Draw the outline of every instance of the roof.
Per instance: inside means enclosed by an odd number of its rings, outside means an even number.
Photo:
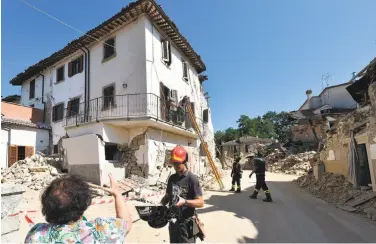
[[[1,124],[8,124],[22,126],[34,128],[43,129],[48,129],[46,125],[42,124],[37,124],[30,121],[19,119],[3,117],[3,115],[1,119]]]
[[[326,90],[335,88],[343,86],[347,86],[353,83],[350,81],[348,82],[339,84],[331,86],[329,86],[323,89],[319,95],[317,96],[320,97]],[[299,109],[299,110],[303,108],[302,107],[310,100],[308,99],[306,99],[304,103],[303,103]]]
[[[104,22],[80,37],[70,42],[67,46],[35,64],[27,68],[24,72],[20,73],[9,82],[13,85],[21,85],[24,81],[29,79],[51,66],[79,50],[83,46],[87,46],[98,42],[97,40],[108,35],[116,30],[120,27],[124,26],[140,17],[142,14],[146,14],[156,26],[168,36],[171,41],[178,49],[182,53],[186,56],[198,73],[205,71],[206,67],[200,56],[195,52],[186,38],[182,35],[177,27],[158,4],[153,0],[138,0],[138,1],[131,3],[116,14]]]
[[[260,138],[249,136],[245,136],[247,137],[242,137],[237,140],[234,140],[223,143],[222,146],[235,146],[241,144],[246,144],[261,143],[265,144],[266,143],[270,143],[274,141],[272,139],[264,138]]]

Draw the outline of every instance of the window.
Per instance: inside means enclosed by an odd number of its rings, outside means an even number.
[[[58,154],[59,152],[58,148],[58,144],[54,145],[53,146],[53,152],[54,154]]]
[[[118,151],[118,147],[116,143],[113,143],[105,142],[105,160],[117,160],[121,159],[119,157],[120,152]]]
[[[83,56],[80,57],[72,61],[68,64],[68,76],[70,77],[74,76],[74,75],[82,72],[83,70]]]
[[[64,81],[64,70],[65,66],[61,66],[63,67],[58,68],[56,72],[56,82],[59,82]]]
[[[188,66],[187,62],[183,60],[182,62],[183,70],[183,80],[188,81]]]
[[[203,121],[206,123],[210,122],[209,121],[209,113],[208,109],[205,109],[203,112]]]
[[[115,93],[115,89],[114,85],[110,85],[112,86],[105,87],[103,90],[103,109],[107,109],[111,107],[109,106],[114,107],[115,105],[115,99],[114,95]]]
[[[170,42],[166,40],[162,40],[162,60],[166,63],[164,64],[170,65],[171,63],[171,46]]]
[[[80,99],[78,98],[74,98],[76,99],[73,99],[69,101],[68,100],[67,108],[67,112],[66,116],[69,117],[77,115],[79,112],[79,105],[80,105],[79,103]]]
[[[64,115],[64,103],[60,103],[60,104],[55,105],[53,108],[52,118],[54,122],[59,121],[61,121],[63,119]]]
[[[35,96],[35,80],[32,80],[30,83],[29,95],[29,99],[33,99]]]
[[[115,55],[115,40],[116,39],[112,38],[105,41],[104,48],[104,55],[103,59],[105,60]]]

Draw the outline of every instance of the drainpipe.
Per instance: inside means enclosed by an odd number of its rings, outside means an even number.
[[[85,45],[84,47],[87,51],[87,65],[86,63],[87,67],[87,99],[88,103],[87,106],[87,110],[90,111],[90,51]],[[88,114],[87,116],[87,121],[88,119]],[[97,107],[96,109],[98,109]]]
[[[85,50],[81,47],[80,49],[83,51],[85,55],[84,54],[85,60],[85,65],[84,82],[84,88],[85,86],[84,95],[84,119],[86,122],[86,116],[87,94],[87,54]],[[76,124],[77,126],[77,122],[76,120]]]
[[[42,103],[44,107],[43,108],[43,122],[45,122],[46,116],[46,104],[44,102],[44,86],[45,76],[41,73],[40,72],[39,76],[42,76]]]

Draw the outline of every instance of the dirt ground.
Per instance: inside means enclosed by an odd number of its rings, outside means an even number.
[[[205,207],[198,211],[201,218],[205,225],[208,236],[205,242],[230,242],[234,243],[259,242],[376,242],[376,226],[374,222],[356,215],[351,214],[312,196],[295,186],[291,181],[296,176],[276,174],[271,173],[267,175],[267,182],[273,197],[274,203],[265,203],[261,200],[265,195],[261,192],[258,200],[249,199],[249,195],[252,193],[256,178],[248,179],[249,172],[245,171],[242,181],[244,192],[239,194],[220,191],[204,191]],[[139,219],[136,210],[132,206],[132,212],[134,224],[132,229],[127,238],[127,242],[138,243],[149,242],[160,243],[169,242],[168,235],[168,228],[156,229],[150,228],[147,223]],[[90,206],[85,215],[89,220],[98,217],[116,216],[113,203]],[[32,193],[28,192],[25,196],[25,200],[19,208],[25,210],[40,209],[37,192]],[[28,224],[22,218],[20,233],[11,238],[4,236],[2,243],[19,243],[23,241],[29,228]],[[27,214],[35,222],[43,222],[43,216],[39,212]],[[231,179],[227,175],[223,180],[227,191],[230,187]],[[162,197],[155,197],[149,200],[157,201]],[[131,201],[132,205],[140,204],[139,202]]]

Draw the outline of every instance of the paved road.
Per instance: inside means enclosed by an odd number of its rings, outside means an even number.
[[[263,203],[263,193],[260,193],[260,199],[255,200],[249,199],[249,195],[252,193],[256,178],[248,179],[249,172],[245,171],[242,183],[245,188],[243,193],[238,194],[226,192],[205,191],[206,207],[199,210],[200,216],[205,225],[208,235],[206,242],[236,243],[255,242],[376,242],[376,223],[361,216],[348,213],[310,195],[290,182],[294,177],[274,174],[267,175],[267,181],[274,199],[274,203]],[[134,224],[126,242],[141,243],[147,242],[160,243],[169,243],[167,227],[160,229],[151,229],[146,222],[138,219],[137,211],[133,208]],[[91,206],[84,214],[89,220],[98,217],[114,217],[115,213],[113,204],[105,204]],[[15,236],[3,236],[3,243],[19,243],[23,241],[29,228],[26,221],[22,220],[20,233]],[[23,209],[40,209],[38,194],[33,193],[28,201],[24,203]],[[29,215],[35,223],[40,222],[45,222],[41,213],[37,212]],[[223,181],[229,190],[231,181],[228,175]],[[136,201],[131,204],[138,204]]]
[[[263,192],[258,195],[260,199],[254,200],[248,198],[252,191],[256,180],[248,178],[249,172],[245,172],[242,183],[246,188],[244,193],[207,192],[206,208],[200,210],[200,215],[206,226],[208,233],[207,242],[326,242],[376,242],[376,226],[375,222],[358,215],[348,213],[310,195],[290,182],[294,177],[274,174],[267,175],[267,182],[272,194],[274,203],[265,203],[261,200],[264,196]],[[227,183],[231,180],[227,178]]]

